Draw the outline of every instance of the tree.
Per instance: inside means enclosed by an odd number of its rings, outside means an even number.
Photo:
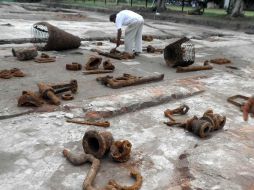
[[[166,10],[166,0],[156,0],[156,10],[158,11],[162,11]]]
[[[231,0],[229,6],[228,10],[228,14],[232,15],[230,16],[232,17],[236,17],[243,16],[244,14],[243,10],[244,6],[244,1],[242,0]]]

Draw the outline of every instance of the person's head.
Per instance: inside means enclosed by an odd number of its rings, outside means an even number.
[[[112,13],[109,17],[110,22],[114,22],[115,24],[116,16],[117,14],[115,12],[113,15]]]

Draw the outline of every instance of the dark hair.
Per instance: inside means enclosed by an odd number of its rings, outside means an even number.
[[[117,14],[115,12],[113,15],[112,13],[109,17],[110,22],[115,22],[116,16]]]

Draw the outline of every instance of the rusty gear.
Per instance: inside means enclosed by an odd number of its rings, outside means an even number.
[[[132,144],[127,140],[123,140],[125,141],[114,141],[111,146],[110,150],[110,154],[113,160],[119,162],[125,162],[129,160],[131,151]]]
[[[101,64],[102,60],[102,59],[101,57],[97,57],[93,56],[92,58],[91,56],[85,66],[85,69],[88,70],[94,70],[98,69],[100,64]]]
[[[86,132],[83,138],[83,148],[86,153],[94,155],[97,158],[102,158],[109,150],[112,144],[113,140],[112,134],[109,132],[100,132],[93,130],[91,130]]]

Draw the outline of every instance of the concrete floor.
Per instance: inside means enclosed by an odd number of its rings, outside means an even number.
[[[7,80],[0,79],[0,116],[8,115],[23,112],[28,109],[17,107],[17,99],[21,94],[23,90],[36,90],[37,82],[63,82],[74,78],[78,80],[79,91],[74,100],[67,104],[86,109],[85,104],[89,99],[127,93],[131,90],[139,90],[153,86],[172,84],[175,80],[198,75],[205,75],[207,78],[200,79],[199,83],[205,87],[206,91],[199,95],[115,117],[109,119],[112,125],[108,130],[112,133],[115,139],[127,139],[132,142],[133,148],[131,159],[127,163],[121,164],[113,163],[108,157],[102,160],[101,167],[93,185],[100,189],[112,178],[124,184],[130,184],[134,182],[128,176],[129,168],[133,166],[139,169],[143,176],[142,190],[153,190],[184,189],[186,184],[189,189],[254,190],[254,122],[252,118],[247,122],[243,122],[240,110],[226,101],[227,97],[237,94],[241,94],[249,96],[254,94],[253,85],[253,79],[254,67],[252,63],[253,58],[254,37],[243,33],[197,26],[164,22],[156,20],[145,20],[144,34],[172,37],[166,40],[155,40],[151,42],[144,42],[144,47],[149,44],[162,48],[182,36],[190,37],[196,48],[196,64],[202,64],[206,59],[225,57],[232,60],[232,66],[236,66],[240,70],[231,70],[222,65],[214,65],[214,70],[179,74],[165,65],[162,55],[153,55],[144,53],[133,61],[113,61],[116,67],[115,76],[125,73],[140,75],[145,75],[157,73],[165,73],[165,79],[160,82],[113,90],[97,84],[94,75],[84,75],[80,72],[65,71],[65,64],[75,61],[84,64],[92,53],[90,49],[95,47],[107,51],[115,46],[111,43],[103,40],[103,46],[96,46],[93,41],[83,41],[81,47],[76,50],[60,52],[46,52],[57,57],[57,61],[53,63],[41,64],[30,61],[20,62],[11,56],[11,48],[28,46],[32,44],[12,44],[0,45],[0,70],[16,67],[21,68],[28,76],[19,79],[15,78]],[[83,114],[79,109],[68,112],[62,111],[41,114],[37,113],[0,121],[0,189],[8,190],[13,189],[81,189],[83,180],[89,169],[89,164],[79,167],[74,167],[63,158],[62,151],[64,147],[77,151],[82,151],[81,140],[85,132],[90,129],[101,129],[91,126],[84,126],[66,123],[64,118],[69,114]],[[82,37],[108,37],[115,35],[115,29],[113,24],[108,22],[108,15],[94,12],[81,12],[76,10],[57,12],[32,10],[44,5],[33,4],[29,9],[25,9],[19,4],[0,4],[0,39],[31,38],[31,25],[39,20],[47,21],[67,31]],[[227,117],[227,122],[223,130],[214,134],[209,138],[202,140],[179,128],[169,128],[162,122],[168,120],[164,117],[163,111],[168,108],[173,108],[185,102],[191,108],[186,118],[195,115],[200,116],[209,108]],[[12,26],[2,26],[9,22]]]

